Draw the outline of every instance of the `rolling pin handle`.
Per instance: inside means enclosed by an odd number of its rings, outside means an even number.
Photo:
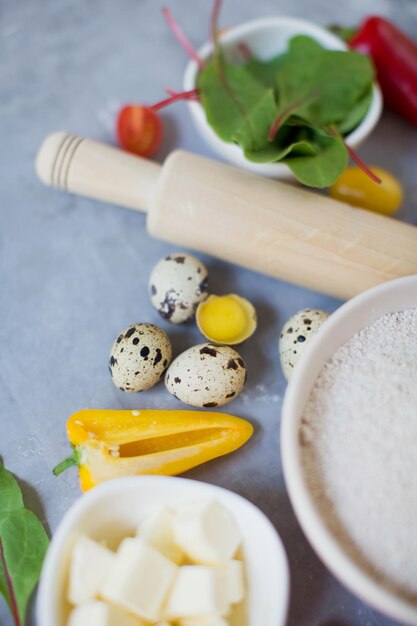
[[[144,212],[149,210],[158,182],[161,166],[158,164],[101,143],[80,137],[71,133],[61,131],[49,135],[42,144],[37,155],[35,168],[38,176],[43,183],[70,192]]]
[[[43,183],[66,191],[68,190],[68,173],[72,159],[83,138],[73,134],[62,131],[53,133],[46,138],[39,151],[36,159],[35,168],[38,176]]]

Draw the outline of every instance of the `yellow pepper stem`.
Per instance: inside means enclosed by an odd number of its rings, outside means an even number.
[[[69,468],[75,466],[79,467],[80,463],[80,451],[74,447],[71,455],[62,461],[54,467],[52,471],[55,476],[58,476]]]

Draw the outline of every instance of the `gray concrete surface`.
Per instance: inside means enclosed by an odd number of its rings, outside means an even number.
[[[108,352],[114,337],[125,325],[135,321],[161,322],[147,298],[147,278],[154,263],[173,248],[148,237],[143,216],[48,189],[40,184],[33,173],[34,156],[41,141],[50,131],[65,129],[113,143],[113,118],[119,105],[128,101],[153,102],[163,97],[164,87],[180,88],[186,58],[168,31],[160,15],[160,2],[148,0],[0,0],[0,195],[0,452],[7,467],[21,479],[27,504],[35,510],[52,533],[66,511],[80,495],[75,470],[56,479],[50,469],[68,453],[64,422],[72,412],[85,407],[110,408],[177,408],[177,402],[167,394],[162,385],[141,396],[125,395],[114,388],[107,371]],[[290,626],[391,626],[395,623],[376,613],[345,590],[325,569],[306,541],[293,514],[284,485],[279,452],[280,409],[285,386],[278,362],[276,345],[281,324],[299,308],[318,307],[332,311],[341,303],[326,297],[206,258],[213,292],[235,291],[250,297],[259,311],[259,332],[241,349],[251,371],[246,391],[228,409],[255,422],[257,434],[240,452],[189,472],[188,476],[230,488],[255,502],[273,521],[285,544],[291,567]],[[223,25],[277,13],[299,15],[320,22],[356,23],[365,13],[378,12],[395,18],[407,30],[417,36],[417,6],[414,0],[349,0],[343,4],[329,0],[226,0],[222,18]],[[417,132],[393,114],[387,113],[361,153],[367,161],[390,169],[405,183],[406,197],[401,219],[417,221]],[[165,113],[166,134],[159,158],[178,146],[203,154],[211,154],[192,127],[185,105],[179,103]],[[206,40],[210,0],[170,0],[170,6],[192,40],[198,44]],[[176,353],[201,339],[194,326],[172,328],[162,321],[161,325],[171,333]],[[0,599],[0,624],[6,626],[13,624],[4,603]],[[34,616],[27,623],[36,625]]]

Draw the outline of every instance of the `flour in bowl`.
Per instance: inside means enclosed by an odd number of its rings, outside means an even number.
[[[417,308],[386,315],[357,334],[338,350],[324,366],[312,390],[303,414],[300,436],[304,469],[307,483],[317,506],[329,529],[359,566],[391,590],[417,603]]]

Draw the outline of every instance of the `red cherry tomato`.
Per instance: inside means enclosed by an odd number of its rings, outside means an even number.
[[[120,146],[124,149],[130,152],[143,157],[148,157],[154,154],[160,145],[163,133],[163,127],[161,118],[151,108],[139,105],[129,105],[122,108],[118,115],[117,124],[117,135]]]

